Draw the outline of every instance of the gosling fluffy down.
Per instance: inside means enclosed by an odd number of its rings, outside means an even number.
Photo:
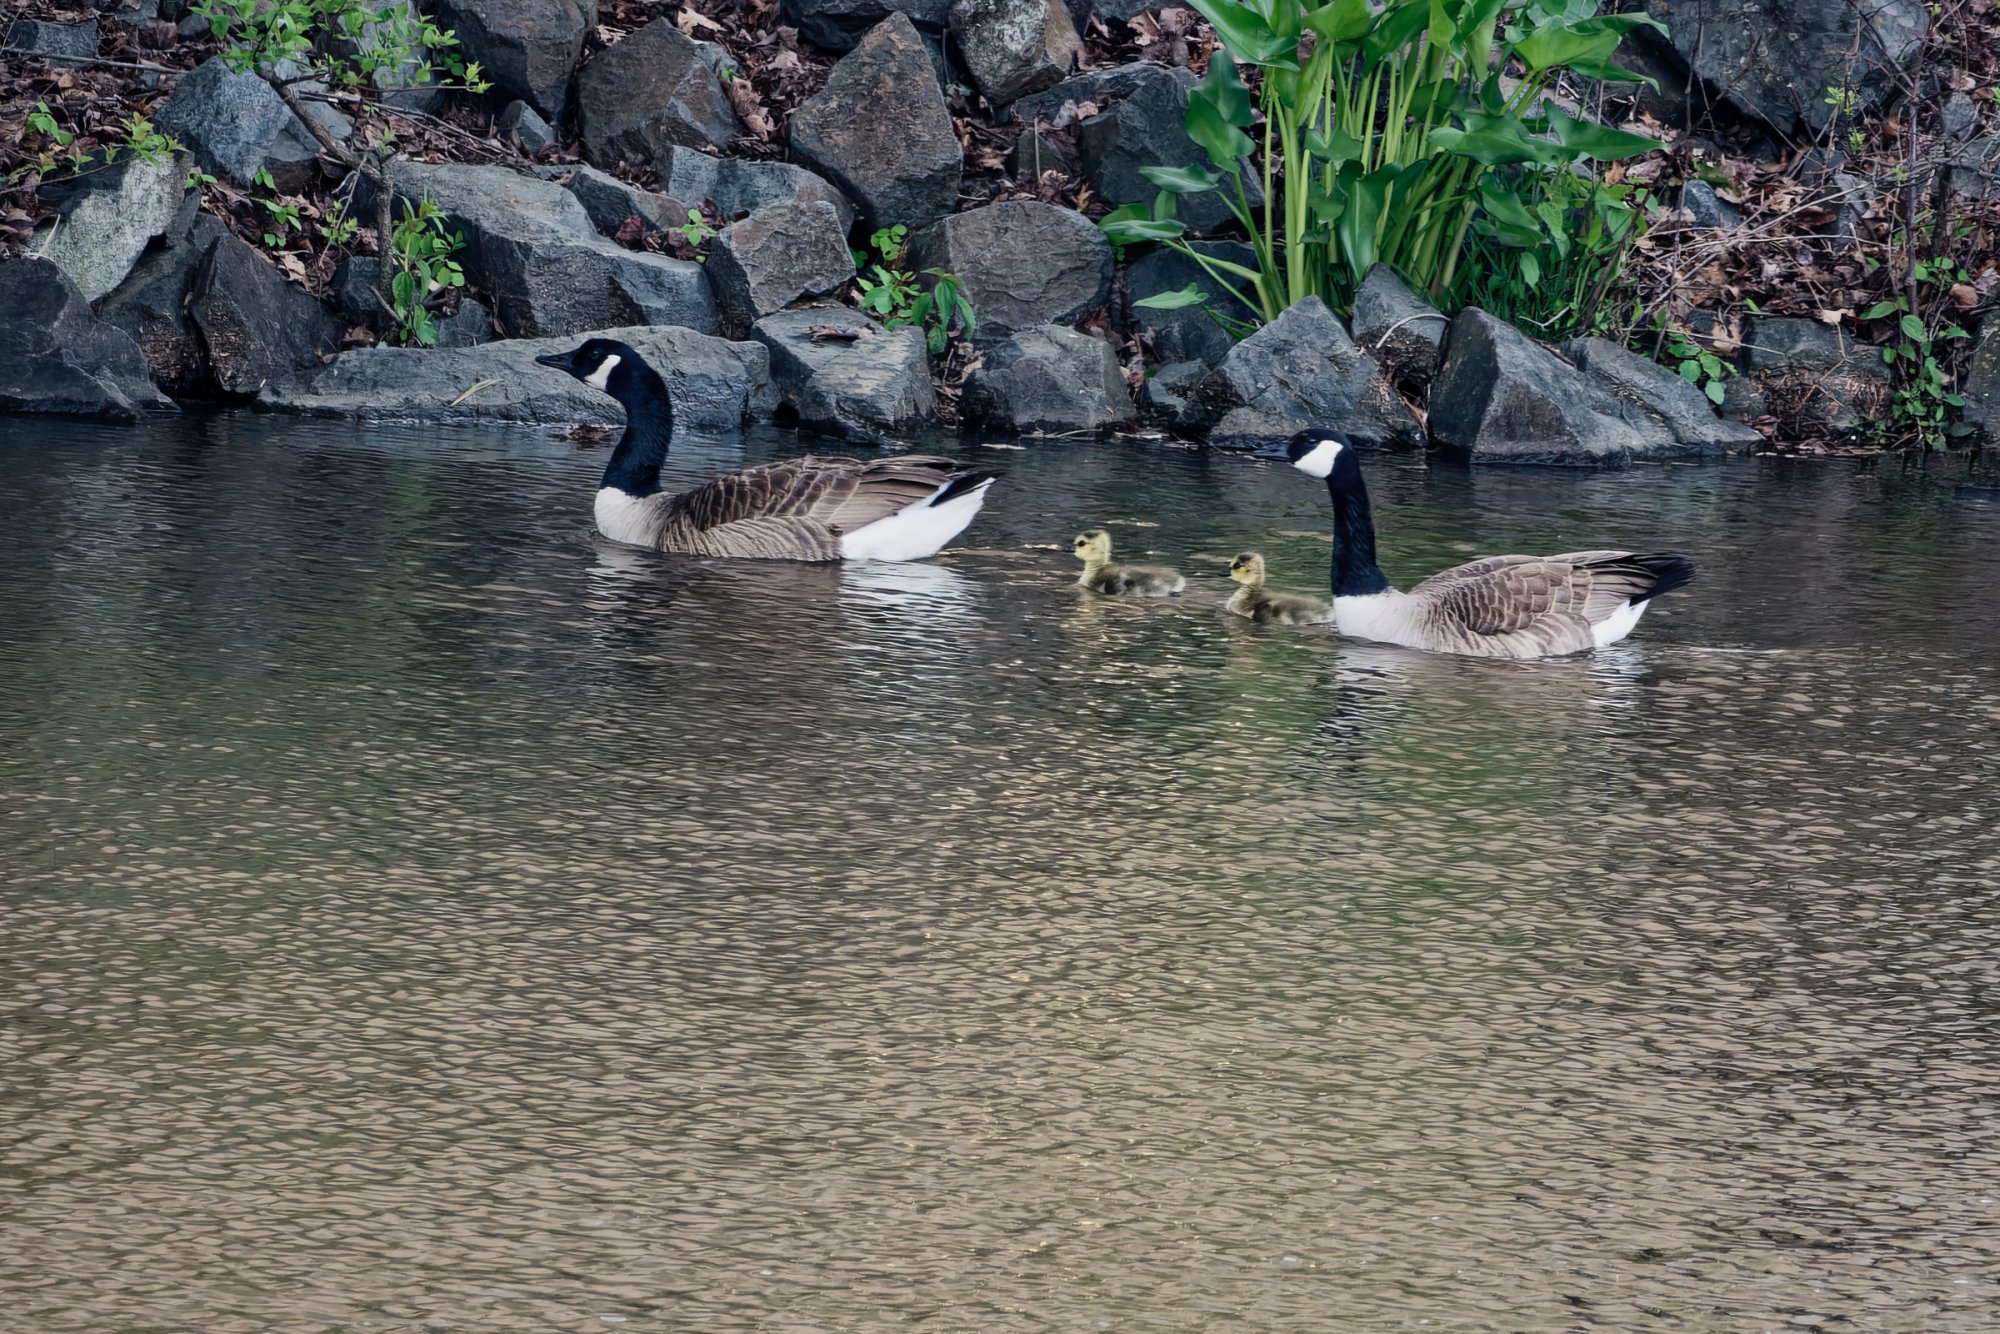
[[[1179,596],[1185,588],[1186,580],[1177,570],[1158,566],[1118,564],[1111,563],[1112,544],[1108,533],[1100,529],[1078,534],[1073,541],[1074,554],[1085,563],[1077,584],[1099,594],[1110,596],[1127,595],[1145,597]]]
[[[1226,611],[1256,622],[1289,625],[1329,624],[1333,619],[1333,608],[1328,601],[1307,595],[1272,590],[1266,587],[1266,565],[1263,557],[1257,552],[1246,552],[1235,557],[1229,568],[1229,577],[1241,585],[1226,603]]]

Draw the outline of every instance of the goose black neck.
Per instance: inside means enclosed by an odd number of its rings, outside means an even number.
[[[660,491],[660,472],[671,441],[673,422],[671,405],[664,381],[649,367],[640,362],[615,373],[611,391],[626,410],[626,427],[606,467],[601,484],[641,498]]]
[[[1335,597],[1367,596],[1387,591],[1391,586],[1376,563],[1375,533],[1367,490],[1358,469],[1351,465],[1337,468],[1327,479],[1334,515],[1333,590]]]

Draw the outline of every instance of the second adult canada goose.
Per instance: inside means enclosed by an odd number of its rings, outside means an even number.
[[[1694,565],[1686,556],[1599,550],[1540,557],[1513,555],[1490,557],[1448,569],[1425,579],[1406,593],[1394,589],[1376,564],[1375,536],[1369,500],[1353,444],[1338,430],[1301,430],[1270,456],[1285,458],[1302,471],[1327,481],[1334,514],[1333,594],[1336,626],[1342,635],[1427,650],[1488,657],[1531,658],[1571,654],[1609,645],[1627,636],[1656,597],[1684,585],[1694,577]]]
[[[1179,596],[1185,588],[1185,579],[1179,572],[1162,566],[1114,564],[1110,560],[1112,549],[1110,535],[1103,530],[1097,529],[1078,534],[1073,540],[1073,552],[1085,565],[1077,581],[1079,585],[1104,595],[1133,595],[1145,597]]]
[[[1259,622],[1291,625],[1324,624],[1333,620],[1333,608],[1323,599],[1302,594],[1274,591],[1266,587],[1266,564],[1260,553],[1246,552],[1235,557],[1229,569],[1230,578],[1241,585],[1226,604],[1226,611]]]
[[[945,457],[908,455],[863,461],[844,457],[809,456],[743,469],[673,497],[663,491],[658,478],[672,438],[672,410],[665,382],[629,345],[593,337],[571,352],[536,356],[536,362],[561,369],[621,402],[627,423],[603,474],[594,507],[597,530],[614,541],[681,554],[820,562],[842,560],[914,561],[933,555],[966,527],[979,510],[995,474],[963,471]]]

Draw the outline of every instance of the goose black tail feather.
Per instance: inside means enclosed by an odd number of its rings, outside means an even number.
[[[928,502],[930,506],[937,506],[963,495],[996,479],[1000,474],[995,471],[977,471],[955,477],[935,496]]]
[[[1630,563],[1644,569],[1653,576],[1653,584],[1645,591],[1630,600],[1635,605],[1680,588],[1691,582],[1695,576],[1695,564],[1688,557],[1677,554],[1652,554],[1631,556]]]

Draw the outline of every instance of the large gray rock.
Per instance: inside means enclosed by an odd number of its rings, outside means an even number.
[[[784,401],[806,428],[878,444],[923,428],[933,421],[934,395],[923,333],[912,326],[889,331],[856,311],[841,306],[783,311],[757,321],[752,336],[771,351],[771,375]],[[820,337],[823,329],[859,334],[852,339]]]
[[[646,252],[628,251],[598,234],[581,202],[559,184],[514,173],[501,166],[397,162],[392,173],[398,196],[411,199],[429,196],[466,240],[459,257],[470,285],[493,298],[501,325],[513,337],[549,336],[640,324],[674,324],[712,333],[717,327],[714,301],[700,264]]]
[[[317,364],[334,349],[340,332],[332,316],[308,293],[286,280],[256,249],[230,234],[217,236],[194,273],[188,305],[189,314],[201,334],[218,387],[231,394],[254,394],[268,381]]]
[[[371,348],[342,352],[331,364],[271,383],[259,398],[260,405],[281,411],[372,420],[443,421],[495,420],[557,425],[579,422],[620,423],[623,411],[614,400],[557,370],[534,363],[536,354],[573,349],[584,337],[601,336],[629,343],[661,373],[669,388],[678,429],[725,432],[768,414],[773,402],[766,349],[753,343],[734,343],[676,326],[607,328],[556,338],[511,340],[458,349]]]
[[[1209,373],[1210,367],[1198,361],[1183,361],[1163,365],[1143,382],[1139,395],[1139,404],[1146,414],[1179,432],[1196,431],[1205,419],[1205,411],[1199,400],[1199,387]]]
[[[1231,333],[1208,313],[1211,309],[1223,318],[1249,322],[1257,315],[1233,295],[1229,289],[1192,257],[1162,245],[1131,263],[1123,277],[1134,326],[1150,343],[1153,356],[1162,363],[1197,361],[1212,366],[1220,362],[1237,343]],[[1191,247],[1207,258],[1255,268],[1255,250],[1245,243],[1233,241],[1199,241]],[[1145,298],[1186,290],[1191,284],[1208,297],[1207,306],[1184,306],[1169,310],[1135,304]]]
[[[1006,158],[1005,165],[1009,176],[1019,182],[1032,183],[1051,172],[1067,177],[1075,172],[1073,151],[1053,134],[1040,127],[1030,126],[1015,141]]]
[[[96,55],[99,29],[95,20],[73,25],[26,19],[14,21],[6,30],[5,44],[20,53],[36,54],[55,64],[85,63]]]
[[[96,305],[99,317],[129,334],[138,343],[155,384],[175,397],[212,394],[217,386],[203,338],[186,309],[196,274],[214,244],[228,232],[220,220],[209,214],[193,212],[185,226],[178,224],[140,259],[124,282]]]
[[[1354,341],[1377,360],[1400,384],[1420,392],[1429,386],[1441,360],[1448,319],[1415,293],[1387,266],[1378,264],[1369,270],[1355,294],[1350,324]]]
[[[0,412],[45,413],[100,416],[121,421],[134,421],[142,411],[172,411],[174,405],[152,385],[139,346],[121,330],[97,319],[75,284],[52,261],[31,257],[0,264]]]
[[[878,24],[854,50],[840,60],[822,90],[795,110],[790,129],[792,151],[800,160],[841,187],[859,206],[864,221],[874,227],[900,222],[916,230],[954,211],[962,178],[961,148],[926,47],[908,17],[898,12]]]
[[[216,56],[182,76],[156,120],[157,129],[184,142],[204,169],[247,186],[260,168],[267,171],[282,191],[299,191],[313,176],[320,144],[264,79],[252,74],[234,73]],[[344,142],[351,133],[351,123],[334,108],[310,101],[306,111],[336,139]]]
[[[597,0],[456,0],[439,0],[437,8],[440,25],[456,33],[461,51],[468,61],[476,61],[501,95],[524,100],[550,121],[559,121],[564,114],[585,36],[597,21]]]
[[[712,202],[724,219],[753,214],[772,204],[826,202],[836,209],[844,232],[852,228],[856,216],[854,204],[838,187],[810,171],[791,164],[720,158],[691,149],[675,149],[670,165],[660,168],[665,193],[692,208]]]
[[[1015,116],[1028,123],[1060,121],[1066,106],[1081,108],[1087,105],[1093,109],[1083,114],[1091,114],[1117,100],[1131,96],[1165,72],[1172,76],[1171,68],[1152,62],[1141,61],[1083,71],[1043,91],[1021,96],[1013,106]]]
[[[1730,450],[1746,450],[1761,443],[1763,436],[1746,425],[1717,416],[1714,405],[1700,389],[1668,368],[1601,338],[1583,337],[1564,343],[1561,354],[1600,390],[1599,410],[1611,412],[1642,431],[1664,428],[1688,455],[1714,455]]]
[[[1851,81],[1863,114],[1872,113],[1899,89],[1900,79],[1919,53],[1928,19],[1922,0],[1881,0],[1862,5],[1849,0],[1647,0],[1645,11],[1666,26],[1665,34],[1641,26],[1621,43],[1619,63],[1656,75],[1667,100],[1661,110],[1684,119],[1719,104],[1737,115],[1763,121],[1786,137],[1819,138],[1836,111],[1826,100],[1828,88]],[[1692,105],[1674,105],[1680,91],[1693,85]]]
[[[604,234],[615,234],[630,217],[638,216],[650,231],[661,232],[684,226],[690,210],[680,202],[666,195],[644,190],[588,166],[574,170],[562,183],[582,205],[594,228]]]
[[[1782,436],[1799,439],[1821,436],[1852,438],[1888,414],[1892,391],[1891,375],[1877,347],[1857,343],[1845,332],[1808,319],[1754,316],[1745,323],[1740,377],[1726,382],[1723,412],[1736,419],[1776,418]]]
[[[2000,444],[2000,321],[1989,316],[1981,326],[1960,385],[1960,391],[1965,400],[1962,418],[1964,422],[1980,431],[1989,444]]]
[[[1118,103],[1078,122],[1076,130],[1081,174],[1099,198],[1113,204],[1152,203],[1160,188],[1142,174],[1143,167],[1211,167],[1206,153],[1184,131],[1189,92],[1197,80],[1185,69],[1143,64],[1134,67],[1127,81],[1100,80],[1095,89],[1101,98],[1124,86]],[[1179,196],[1178,215],[1196,233],[1210,230],[1233,218],[1220,193]],[[1261,201],[1261,188],[1246,174],[1253,206]],[[1052,97],[1068,84],[1060,84],[1041,96]]]
[[[1436,443],[1478,462],[1511,462],[1584,466],[1620,466],[1636,459],[1688,457],[1717,452],[1721,430],[1710,436],[1685,413],[1694,443],[1683,442],[1665,419],[1676,407],[1650,412],[1637,404],[1640,394],[1653,400],[1655,387],[1605,354],[1597,354],[1594,379],[1496,317],[1472,307],[1457,315],[1450,330],[1446,357],[1431,390],[1430,431]],[[1615,395],[1604,386],[1622,379],[1624,387]]]
[[[1132,421],[1137,414],[1113,349],[1102,340],[1055,324],[1023,329],[985,354],[984,363],[967,378],[961,408],[967,423],[1005,431],[1048,434],[1097,433]]]
[[[834,207],[822,201],[808,204],[776,204],[720,230],[706,255],[706,269],[717,300],[724,333],[742,338],[756,321],[804,297],[830,294],[855,277],[855,265]]]
[[[1109,294],[1114,266],[1112,249],[1095,223],[1073,210],[1033,201],[1006,201],[956,214],[919,234],[911,249],[913,270],[939,268],[958,277],[974,311],[980,341],[1003,339],[1015,331],[1045,324],[1067,322],[1104,303]]]
[[[979,91],[995,106],[1007,105],[1023,95],[1051,87],[1067,76],[1081,49],[1081,41],[1069,13],[1060,0],[957,0],[949,14],[949,29],[958,43],[958,53]]]
[[[1210,442],[1224,449],[1267,448],[1310,426],[1338,425],[1360,446],[1375,448],[1418,447],[1424,442],[1423,429],[1377,363],[1354,345],[1340,319],[1315,296],[1295,304],[1233,348],[1202,386],[1202,396],[1212,410],[1223,409],[1222,420],[1210,431]]]
[[[856,46],[867,33],[893,12],[905,14],[918,26],[933,32],[940,32],[945,28],[951,0],[781,0],[781,12],[787,21],[796,25],[801,36],[815,45],[834,52],[846,52]]]
[[[156,163],[137,157],[129,157],[108,167],[86,173],[60,192],[54,186],[42,189],[43,202],[55,204],[58,213],[52,230],[37,242],[37,253],[63,267],[88,300],[95,301],[121,284],[150,242],[168,229],[175,219],[186,196],[187,162],[179,157]]]
[[[676,146],[723,151],[744,130],[723,92],[718,72],[731,62],[721,46],[696,41],[680,32],[671,18],[660,18],[593,56],[578,73],[576,89],[581,137],[587,155],[602,167],[666,170]]]

